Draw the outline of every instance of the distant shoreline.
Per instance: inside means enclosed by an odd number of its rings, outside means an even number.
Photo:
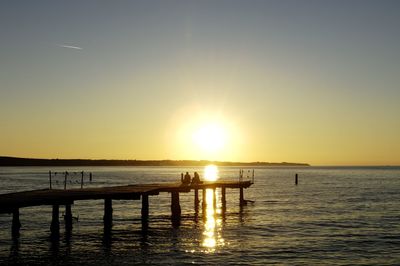
[[[124,160],[88,159],[44,159],[28,158],[8,157],[4,156],[0,158],[0,166],[205,166],[211,164],[219,166],[300,166],[307,167],[311,165],[304,163],[297,163],[283,162],[279,163],[263,162],[223,162],[219,161],[197,160]]]

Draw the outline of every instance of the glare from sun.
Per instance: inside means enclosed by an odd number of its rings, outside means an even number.
[[[226,142],[226,132],[223,127],[217,124],[206,124],[196,130],[193,135],[193,140],[196,146],[204,152],[211,153],[217,152],[223,149]]]
[[[214,165],[207,165],[204,170],[204,177],[205,181],[215,181],[219,178],[218,173],[218,167]]]

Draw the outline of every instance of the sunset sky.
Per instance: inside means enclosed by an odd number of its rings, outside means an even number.
[[[306,162],[315,165],[400,165],[400,1],[255,1],[251,0],[111,1],[10,1],[0,1],[0,156],[44,158],[141,159],[204,159],[226,161]]]

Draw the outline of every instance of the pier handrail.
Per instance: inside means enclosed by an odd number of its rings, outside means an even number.
[[[252,169],[252,173],[251,178],[249,175],[250,171],[248,168],[247,173],[246,181],[250,181],[251,184],[254,184],[255,177],[255,173],[254,169]],[[244,171],[245,170],[241,169],[239,171],[239,179],[238,177],[239,183],[242,182],[243,182],[243,177]]]

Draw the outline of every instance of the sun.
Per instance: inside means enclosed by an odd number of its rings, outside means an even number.
[[[219,178],[219,174],[218,167],[214,165],[207,165],[204,169],[204,180],[207,181],[215,181]]]
[[[216,123],[208,123],[210,124],[205,124],[198,128],[193,134],[193,141],[195,145],[200,150],[205,153],[216,153],[220,151],[224,148],[227,138],[227,133],[223,126]]]
[[[220,161],[234,161],[241,156],[243,146],[243,129],[234,115],[228,114],[221,111],[211,111],[204,108],[195,108],[189,104],[189,107],[184,108],[175,114],[171,119],[170,124],[166,130],[165,139],[165,151],[168,157],[178,158],[184,160],[197,160]]]

